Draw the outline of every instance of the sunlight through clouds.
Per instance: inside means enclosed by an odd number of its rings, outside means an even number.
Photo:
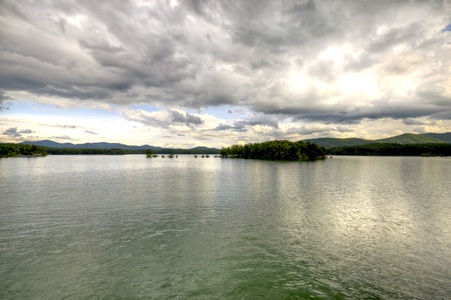
[[[409,132],[448,132],[451,127],[451,38],[449,18],[451,11],[449,1],[436,0],[420,1],[257,1],[219,2],[199,1],[121,1],[105,3],[96,1],[30,2],[6,0],[2,2],[0,17],[2,44],[0,51],[0,132],[19,126],[13,122],[19,119],[27,124],[24,128],[36,131],[30,138],[37,140],[36,136],[67,136],[81,141],[96,138],[100,141],[120,142],[131,138],[139,144],[202,144],[206,146],[225,146],[240,141],[258,142],[277,138],[294,140],[321,137],[365,136],[370,138],[391,136],[394,131]],[[76,133],[54,132],[50,123],[59,121],[57,117],[69,119],[81,129]],[[23,110],[31,101],[50,113],[45,127],[38,124],[31,111]],[[95,115],[103,122],[85,124],[84,113]],[[14,136],[0,136],[2,141],[15,141]],[[150,112],[142,107],[153,107]]]

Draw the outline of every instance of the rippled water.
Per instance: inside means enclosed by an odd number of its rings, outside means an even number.
[[[176,159],[131,156],[50,156],[43,158],[0,158],[0,299],[120,299],[124,298],[173,299],[353,299],[358,298],[451,299],[451,158],[389,157],[339,157],[311,163],[258,161],[180,156]]]

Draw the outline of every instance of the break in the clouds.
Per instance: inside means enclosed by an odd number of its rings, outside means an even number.
[[[4,91],[0,91],[0,111],[7,110],[8,110],[12,100],[13,100],[12,98],[6,95]]]
[[[36,2],[5,0],[0,5],[0,31],[2,42],[0,48],[0,113],[9,115],[17,101],[27,101],[72,109],[76,107],[95,107],[122,116],[124,121],[181,134],[187,140],[223,133],[221,144],[237,141],[260,140],[274,137],[301,138],[307,135],[348,135],[377,134],[367,130],[369,123],[386,135],[398,130],[408,131],[433,121],[443,121],[437,131],[451,131],[451,0],[387,1],[331,1],[131,1],[42,1]],[[125,125],[123,131],[118,133],[118,139],[129,135]],[[243,116],[232,113],[241,109],[246,112]],[[97,132],[86,128],[87,137]],[[10,101],[11,109],[5,110]]]

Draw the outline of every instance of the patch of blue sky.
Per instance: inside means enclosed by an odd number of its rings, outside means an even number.
[[[221,105],[223,106],[211,107],[202,110],[202,113],[208,114],[216,117],[223,120],[233,120],[237,118],[241,118],[250,116],[251,112],[250,110],[242,107],[238,107],[227,105]]]
[[[9,110],[5,112],[17,111],[17,112],[21,111],[22,112],[36,110],[38,109],[36,104],[32,103],[33,102],[21,101],[16,101],[12,102],[12,100],[10,103]]]
[[[40,104],[27,101],[13,101],[7,112],[10,112],[12,114],[18,114],[47,116],[51,115],[68,116],[98,117],[106,117],[116,115],[115,111],[110,111],[101,109],[93,108],[89,108],[83,107],[67,109],[68,108],[62,108],[52,105]]]
[[[139,105],[131,105],[129,106],[130,108],[138,110],[138,109],[143,110],[149,112],[153,112],[162,110],[160,109],[162,108],[158,108],[154,106],[147,104],[141,104]]]
[[[443,33],[447,31],[451,31],[451,23],[447,25],[441,32]]]

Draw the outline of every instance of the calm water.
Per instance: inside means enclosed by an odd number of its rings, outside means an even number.
[[[353,299],[358,298],[451,299],[451,158],[387,157],[337,157],[314,163],[293,163],[180,156],[176,159],[160,158],[147,159],[141,155],[126,156],[50,156],[43,158],[16,158],[0,159],[0,299],[188,299]]]

